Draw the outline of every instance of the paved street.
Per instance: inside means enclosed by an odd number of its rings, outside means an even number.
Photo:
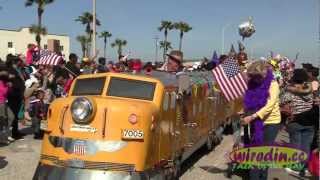
[[[37,140],[33,140],[32,135],[27,135],[25,140],[21,140],[14,143],[9,146],[5,147],[0,147],[0,180],[30,180],[36,167],[38,160],[40,151],[41,141]],[[205,180],[212,179],[223,180],[227,180],[226,174],[227,164],[226,154],[229,153],[226,151],[231,149],[233,142],[232,135],[227,135],[229,136],[224,136],[224,138],[220,145],[215,148],[216,149],[209,153],[207,153],[204,147],[198,151],[184,164],[183,168],[184,172],[181,178],[183,180]],[[288,174],[283,170],[281,169],[274,169],[268,174],[272,175],[268,178],[271,180],[291,180],[300,179]],[[287,136],[281,132],[278,139],[280,141],[287,139]],[[238,180],[242,179],[242,176],[233,175],[232,179]]]
[[[9,146],[5,147],[0,147],[0,180],[29,180],[31,179],[37,165],[39,158],[41,143],[41,141],[33,139],[33,136],[25,136],[25,140],[20,140],[15,142]]]

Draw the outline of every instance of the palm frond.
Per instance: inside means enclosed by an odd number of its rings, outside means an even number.
[[[90,41],[90,40],[87,36],[83,35],[80,35],[76,37],[76,40],[81,43],[86,43]]]
[[[25,5],[26,7],[34,5],[32,4],[35,3],[35,0],[26,0]]]
[[[99,37],[102,38],[108,38],[112,36],[112,34],[111,33],[107,31],[104,31],[100,33]]]
[[[160,27],[158,27],[159,32],[160,31],[165,30],[170,30],[174,28],[174,24],[170,21],[161,21]]]
[[[172,49],[171,42],[166,41],[168,42],[164,41],[160,41],[159,44],[160,42],[160,48],[162,49],[166,48],[167,49]]]
[[[41,27],[37,25],[33,24],[33,26],[32,24],[30,28],[29,26],[29,32],[32,34],[47,35],[47,31],[46,27]]]

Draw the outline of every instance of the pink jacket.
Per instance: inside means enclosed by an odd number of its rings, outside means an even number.
[[[28,50],[26,53],[26,63],[27,65],[31,65],[33,62],[33,55],[32,57],[33,53],[33,50]]]
[[[8,85],[2,81],[0,79],[0,104],[4,104],[6,102],[9,89]]]

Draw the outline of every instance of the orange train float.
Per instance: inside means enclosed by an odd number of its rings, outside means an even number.
[[[34,175],[34,180],[72,180],[115,179],[175,179],[179,173],[180,165],[198,149],[205,144],[210,150],[222,134],[221,127],[225,125],[227,119],[240,110],[241,106],[240,101],[227,103],[225,99],[215,87],[212,72],[196,72],[173,74],[154,71],[151,76],[126,73],[109,73],[79,76],[73,83],[68,97],[57,99],[49,106],[47,121],[43,121],[42,127],[45,132],[39,164]]]

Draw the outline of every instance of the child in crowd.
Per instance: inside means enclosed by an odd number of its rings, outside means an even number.
[[[42,120],[46,119],[47,109],[47,107],[44,101],[45,93],[43,90],[40,89],[36,91],[36,101],[35,99],[32,103],[31,113],[30,113],[32,117],[32,126],[34,130],[34,139],[42,139],[43,135],[43,131],[40,129],[40,125],[41,121]]]

